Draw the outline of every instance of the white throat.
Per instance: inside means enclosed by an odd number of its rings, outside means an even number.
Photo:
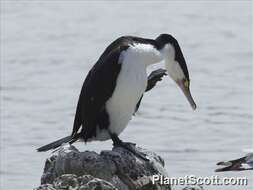
[[[179,64],[175,59],[175,48],[170,44],[166,44],[162,50],[161,49],[161,53],[164,59],[166,69],[170,77],[175,81],[185,78],[183,71]]]

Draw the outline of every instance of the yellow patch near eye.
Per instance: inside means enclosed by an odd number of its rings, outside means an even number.
[[[189,82],[190,81],[186,80],[185,79],[184,84],[185,87],[189,87]]]

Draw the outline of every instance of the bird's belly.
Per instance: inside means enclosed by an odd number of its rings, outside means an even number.
[[[117,80],[116,86],[111,98],[107,101],[106,105],[106,109],[108,113],[109,117],[109,123],[110,121],[109,128],[110,132],[119,135],[124,129],[127,125],[131,118],[135,110],[136,105],[142,95],[145,91],[147,84],[147,76],[145,68],[131,68],[122,68]]]

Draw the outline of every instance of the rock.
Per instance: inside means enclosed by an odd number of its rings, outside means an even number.
[[[197,185],[191,185],[193,186],[188,186],[182,189],[183,190],[203,190],[205,189],[201,186]]]
[[[64,174],[54,180],[53,184],[44,184],[34,190],[58,190],[62,189],[67,190],[67,189],[72,190],[99,190],[97,189],[106,190],[117,190],[117,188],[110,183],[106,181],[101,179],[95,178],[93,176],[87,175],[82,176],[78,177],[77,175],[71,174]]]
[[[170,185],[152,184],[152,175],[159,175],[168,176],[166,171],[164,168],[164,162],[162,158],[154,153],[132,145],[136,150],[147,155],[149,161],[145,161],[136,157],[135,155],[123,148],[119,147],[115,147],[110,151],[103,151],[99,154],[95,152],[89,151],[81,152],[72,145],[63,146],[49,158],[46,161],[43,174],[41,178],[41,185],[35,190],[58,190],[62,189],[83,190],[112,190],[110,189],[129,190],[137,189],[144,190],[171,190]]]

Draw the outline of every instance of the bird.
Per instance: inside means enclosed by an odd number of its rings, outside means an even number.
[[[238,171],[253,170],[253,152],[246,154],[245,156],[240,158],[228,161],[226,161],[218,162],[217,165],[221,166],[225,166],[223,168],[219,168],[215,170],[216,172],[233,171]]]
[[[85,79],[80,93],[75,115],[72,133],[68,136],[41,147],[36,150],[40,152],[56,148],[67,142],[71,144],[77,141],[85,141],[83,142],[112,140],[114,146],[119,146],[128,150],[140,158],[145,159],[145,155],[141,155],[133,148],[132,143],[128,143],[121,140],[119,136],[126,127],[134,114],[138,109],[145,92],[151,90],[160,79],[167,74],[179,87],[189,102],[193,110],[197,108],[190,91],[190,80],[187,65],[181,49],[177,40],[170,34],[160,34],[157,38],[152,39],[135,36],[121,36],[111,43],[104,51],[95,64],[88,73]],[[161,62],[165,63],[165,69],[158,69],[147,76],[147,67]]]

